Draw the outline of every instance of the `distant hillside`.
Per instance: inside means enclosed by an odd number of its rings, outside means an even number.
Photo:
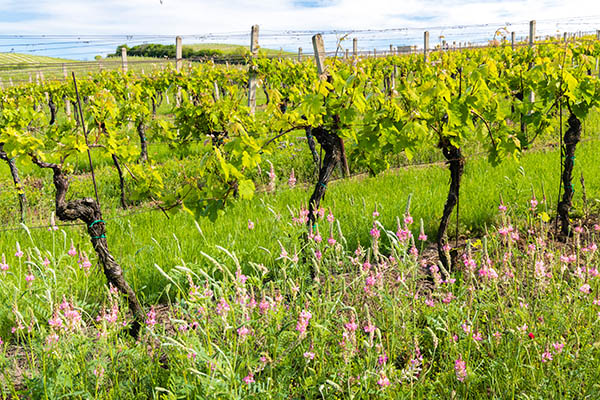
[[[191,58],[229,56],[244,56],[250,53],[248,46],[214,43],[216,44],[198,44],[184,45],[182,51],[182,55],[184,59]],[[128,55],[144,57],[166,58],[175,58],[175,45],[149,44],[143,44],[130,47],[124,45],[118,46],[114,56],[120,56],[122,47],[126,47]],[[260,49],[259,53],[266,55],[289,55],[291,53],[278,50],[268,49]]]
[[[0,65],[7,65],[14,66],[16,65],[31,66],[31,64],[40,64],[57,63],[74,62],[71,60],[42,56],[14,53],[0,53]]]

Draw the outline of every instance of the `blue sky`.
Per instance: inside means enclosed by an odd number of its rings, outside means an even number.
[[[30,34],[35,35],[122,35],[126,34],[179,35],[193,35],[213,33],[226,33],[218,38],[196,38],[200,41],[222,41],[223,36],[231,41],[247,42],[246,35],[253,24],[260,24],[262,44],[291,48],[299,46],[310,48],[309,38],[290,38],[288,43],[281,39],[269,38],[269,33],[291,30],[338,30],[345,33],[353,30],[413,28],[411,35],[405,35],[407,41],[417,41],[423,29],[430,29],[433,38],[447,35],[449,26],[489,24],[478,29],[490,37],[496,29],[511,23],[508,29],[526,35],[527,21],[535,18],[538,22],[538,32],[555,34],[564,31],[600,29],[600,0],[566,1],[549,0],[545,1],[523,0],[494,1],[482,0],[279,0],[161,0],[127,0],[0,0],[0,35]],[[455,40],[470,40],[468,29],[456,34]],[[371,37],[371,43],[361,40],[361,45],[368,46],[377,42]],[[5,45],[0,51],[11,51]],[[232,33],[237,33],[238,37],[228,37]],[[107,41],[106,46],[117,47]]]
[[[149,34],[190,34],[246,30],[251,25],[257,23],[264,29],[349,29],[388,28],[404,26],[428,26],[463,24],[467,25],[485,22],[512,22],[586,16],[600,16],[600,1],[543,1],[521,0],[500,1],[472,0],[463,1],[449,0],[289,0],[167,0],[137,0],[1,0],[0,5],[0,34],[110,34],[114,33]]]

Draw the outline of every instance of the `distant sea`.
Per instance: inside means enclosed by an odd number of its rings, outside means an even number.
[[[357,38],[358,51],[388,51],[390,46],[416,46],[423,49],[423,32],[427,29],[430,33],[430,47],[434,47],[445,40],[449,45],[463,43],[484,44],[494,39],[510,38],[510,32],[515,32],[517,40],[522,40],[529,35],[529,21],[523,21],[515,23],[503,22],[448,26],[435,26],[415,28],[401,27],[383,30],[378,29],[351,31],[332,30],[314,31],[277,31],[261,29],[259,36],[260,47],[295,52],[302,46],[304,54],[310,54],[312,50],[311,36],[318,32],[323,34],[327,52],[335,51],[339,44],[341,50],[352,49],[352,39]],[[131,46],[147,43],[174,44],[176,36],[142,35],[0,35],[0,52],[12,52],[79,60],[93,60],[95,56],[105,56],[116,51],[117,46],[124,44]],[[595,35],[596,29],[600,29],[600,18],[550,20],[536,22],[536,36],[543,37],[549,35],[562,37],[563,32],[582,32]],[[231,32],[215,34],[182,35],[184,44],[201,43],[219,43],[249,45],[249,28],[247,32]]]

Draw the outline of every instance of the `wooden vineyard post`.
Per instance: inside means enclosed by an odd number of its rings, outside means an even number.
[[[373,57],[376,58],[377,58],[377,51],[376,47],[373,51]]]
[[[534,20],[530,21],[529,38],[529,47],[533,49],[534,47],[536,31],[536,22],[537,21]],[[530,94],[530,102],[533,103],[535,102],[535,95],[533,91],[531,91]],[[531,68],[534,66],[532,65],[529,67]]]
[[[64,100],[65,102],[65,112],[69,121],[71,118],[71,103],[69,99],[65,96]],[[63,76],[65,80],[66,82],[68,78],[68,75],[67,68],[65,64],[63,64]]]
[[[214,88],[214,99],[215,101],[219,101],[220,99],[220,92],[218,84],[216,80],[214,82],[213,80]]]
[[[177,36],[176,39],[176,58],[175,62],[176,66],[176,71],[179,72],[181,71],[182,63],[182,40],[181,36]]]
[[[427,62],[428,58],[429,40],[429,31],[425,31],[424,34],[424,61]]]
[[[390,44],[389,47],[389,55],[393,56],[394,54],[394,48],[392,44]]]
[[[298,62],[302,62],[302,47],[299,47],[298,50]]]
[[[515,32],[513,32],[515,31],[511,32],[511,47],[514,52],[515,48]]]
[[[358,56],[357,39],[358,38],[353,38],[353,56],[355,60],[356,60]]]
[[[316,64],[319,76],[322,78],[325,73],[325,67],[324,63],[326,55],[325,54],[325,50],[322,35],[318,34],[313,36],[312,40],[315,59]]]
[[[596,30],[596,40],[600,40],[600,30]]]
[[[533,47],[534,46],[536,31],[536,22],[537,21],[533,20],[531,22],[530,20],[529,39],[529,47]]]
[[[248,100],[248,105],[251,114],[255,114],[256,104],[257,75],[252,65],[249,69],[249,77]],[[251,57],[253,58],[257,57],[259,44],[258,46],[259,25],[253,25],[251,29],[251,40],[250,47]]]
[[[349,49],[345,49],[344,59],[347,60],[349,59]]]
[[[128,69],[127,55],[127,51],[126,47],[123,46],[121,49],[122,67],[122,71],[124,74],[127,73]]]
[[[326,79],[327,73],[325,64],[325,60],[326,56],[323,38],[321,34],[315,34],[312,39],[313,47],[318,74],[320,79]],[[341,153],[341,160],[344,174],[347,178],[349,175],[349,168],[346,156],[345,148],[343,140],[340,136],[339,138],[338,136]]]
[[[182,40],[181,36],[177,36],[176,39],[176,56],[175,60],[176,72],[181,72],[182,64],[183,63],[182,56]],[[179,107],[181,104],[181,88],[177,86],[177,90],[175,98],[176,107]]]

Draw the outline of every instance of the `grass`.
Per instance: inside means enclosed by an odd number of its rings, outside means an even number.
[[[513,227],[513,235],[503,236],[492,225],[484,237],[465,252],[464,267],[446,275],[419,257],[410,240],[397,240],[392,214],[404,193],[379,208],[382,218],[372,216],[371,204],[355,202],[352,208],[334,207],[339,223],[320,220],[323,231],[331,226],[336,242],[309,240],[300,253],[296,236],[304,226],[292,227],[288,219],[254,209],[261,201],[236,207],[237,223],[228,234],[196,229],[194,234],[181,218],[144,228],[164,235],[145,241],[143,233],[133,228],[134,221],[109,225],[109,244],[131,255],[150,258],[128,262],[128,278],[139,286],[138,278],[154,270],[154,282],[170,300],[169,306],[150,307],[139,339],[127,338],[123,326],[131,322],[122,299],[104,288],[101,272],[87,264],[79,234],[51,231],[21,237],[22,257],[12,257],[13,247],[0,276],[0,324],[13,332],[0,332],[0,396],[43,398],[78,397],[110,399],[159,398],[247,398],[251,399],[318,398],[394,399],[399,398],[596,398],[600,392],[598,382],[598,278],[595,228],[576,236],[567,246],[545,241],[550,226],[529,213],[515,213],[529,202],[511,204],[507,214],[489,210],[498,218],[498,227]],[[252,262],[242,250],[262,245],[269,248],[277,238],[286,247],[277,249],[277,259],[268,265]],[[252,231],[240,219],[250,210],[257,224]],[[349,213],[362,222],[356,230],[346,225]],[[421,268],[422,263],[431,269],[432,283],[427,284]],[[357,250],[351,241],[364,232],[368,235]],[[350,196],[349,182],[334,187]],[[415,213],[426,207],[415,197],[413,204]],[[380,184],[399,184],[386,175]],[[545,155],[535,155],[528,162],[541,161]],[[173,257],[172,266],[159,256]],[[277,197],[294,196],[294,190]],[[126,264],[127,256],[116,254]]]
[[[236,203],[214,224],[207,220],[201,220],[197,228],[191,215],[181,212],[168,219],[159,212],[135,215],[129,218],[112,220],[108,224],[108,242],[115,256],[125,267],[128,278],[149,303],[155,302],[162,295],[166,282],[152,266],[157,263],[167,272],[184,259],[196,273],[210,264],[200,252],[215,255],[217,245],[223,245],[237,254],[245,266],[250,260],[271,267],[276,264],[282,242],[285,247],[296,246],[303,229],[291,225],[290,209],[297,214],[301,204],[306,204],[313,186],[285,189],[287,177],[277,171],[280,190],[275,194],[263,194],[250,201]],[[335,182],[331,184],[322,206],[331,210],[344,228],[349,248],[368,242],[370,214],[377,207],[381,222],[388,227],[396,224],[396,217],[403,215],[408,197],[412,195],[411,212],[416,221],[423,219],[426,232],[433,238],[443,208],[448,188],[448,173],[442,165],[422,168],[404,168],[375,177],[360,177]],[[468,236],[479,235],[495,220],[500,197],[505,201],[519,206],[518,212],[522,213],[533,190],[539,200],[545,195],[548,214],[553,214],[557,196],[559,172],[559,151],[549,148],[541,151],[526,153],[520,162],[508,161],[494,168],[483,158],[469,160],[466,165],[460,200],[460,234]],[[595,178],[600,172],[595,156],[600,149],[600,141],[591,141],[580,144],[574,176],[586,173],[586,189],[589,203],[600,196],[600,183]],[[106,218],[117,214],[115,184],[118,178],[108,165],[98,171],[100,191],[105,199],[113,198],[112,202],[104,201]],[[0,253],[12,254],[15,241],[28,242],[28,235],[23,231],[3,232]],[[44,172],[42,190],[31,191],[32,198],[39,192],[46,210],[51,209],[53,191],[48,174]],[[77,179],[72,184],[71,197],[93,196],[88,180]],[[77,247],[92,253],[86,234],[82,228],[70,228]],[[34,242],[47,247],[51,238],[45,230],[33,230],[31,234]],[[16,202],[13,191],[2,192],[2,204],[6,207]],[[580,213],[582,209],[582,189],[579,182],[575,182],[576,193],[575,204]],[[249,231],[247,227],[248,220],[255,222],[255,230]],[[454,216],[450,228],[450,235],[455,236]],[[8,176],[4,164],[1,170],[2,176]],[[172,170],[180,169],[174,160]]]

